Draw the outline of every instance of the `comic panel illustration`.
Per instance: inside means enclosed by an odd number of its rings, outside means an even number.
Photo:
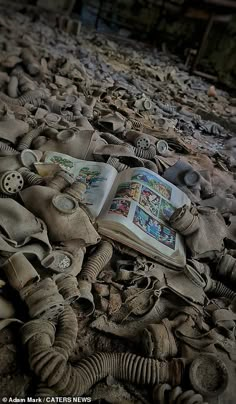
[[[139,203],[142,206],[148,211],[157,217],[159,215],[158,214],[160,203],[161,198],[151,190],[151,189],[144,186],[142,186],[140,198]]]
[[[171,216],[174,212],[175,210],[174,206],[167,201],[163,199],[161,199],[159,214],[159,219],[163,221],[168,221]]]
[[[68,172],[72,173],[74,168],[74,163],[70,160],[64,157],[57,155],[55,155],[51,157],[49,161],[52,163],[54,163],[60,165],[61,168]]]
[[[165,245],[174,250],[175,249],[176,235],[175,231],[174,231],[168,227],[162,224],[156,220],[148,214],[141,208],[137,205],[135,212],[133,220],[133,223],[136,225],[147,234],[155,239],[159,242]]]
[[[85,182],[89,188],[94,188],[99,187],[99,184],[107,180],[107,178],[101,175],[101,171],[97,168],[96,167],[92,168],[87,167],[83,167],[79,172],[78,176],[78,180]]]
[[[113,200],[108,213],[112,214],[116,214],[121,215],[125,217],[127,217],[129,212],[131,201],[122,199],[116,199],[114,200]]]
[[[135,181],[139,181],[151,188],[165,198],[169,200],[171,199],[171,194],[172,190],[171,186],[168,185],[158,179],[150,173],[144,172],[146,171],[139,170],[138,172],[133,175],[131,179]]]
[[[139,183],[133,182],[129,182],[125,183],[121,183],[118,187],[115,196],[115,198],[125,198],[132,199],[136,201],[138,201],[141,186]]]

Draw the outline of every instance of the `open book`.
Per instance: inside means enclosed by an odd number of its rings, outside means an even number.
[[[87,206],[97,221],[100,233],[132,248],[160,262],[176,267],[184,267],[186,259],[184,243],[182,237],[168,225],[168,219],[177,208],[190,203],[189,198],[180,190],[157,174],[150,170],[142,167],[132,168],[119,173],[110,164],[89,161],[79,160],[57,152],[45,152],[45,163],[56,163],[69,172],[76,178],[84,180],[87,184],[87,189],[84,202]]]

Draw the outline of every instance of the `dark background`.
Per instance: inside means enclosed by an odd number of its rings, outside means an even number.
[[[80,19],[85,27],[95,27],[99,32],[105,31],[134,39],[146,41],[161,49],[165,49],[180,56],[186,65],[186,69],[209,75],[213,81],[217,81],[230,88],[236,88],[236,0],[104,0],[33,0],[29,1],[25,0],[21,4],[26,3],[43,7],[56,12],[71,14]]]

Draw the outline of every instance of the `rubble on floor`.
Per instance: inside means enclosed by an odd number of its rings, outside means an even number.
[[[235,333],[236,309],[236,202],[235,168],[236,164],[236,102],[229,94],[186,72],[182,63],[175,57],[153,49],[145,44],[88,31],[83,26],[80,35],[71,36],[57,27],[57,17],[49,19],[32,9],[24,14],[12,9],[1,8],[0,67],[0,248],[1,277],[0,282],[0,353],[1,397],[91,396],[94,402],[125,403],[196,403],[235,402],[234,378],[236,354]],[[54,165],[41,165],[47,151],[62,153],[72,158],[107,163],[120,172],[130,167],[145,167],[179,187],[191,199],[191,206],[181,206],[171,216],[169,222],[184,237],[187,248],[187,264],[178,270],[168,267],[108,238],[101,237],[95,219],[83,201],[87,185],[82,181],[76,181],[70,173]]]

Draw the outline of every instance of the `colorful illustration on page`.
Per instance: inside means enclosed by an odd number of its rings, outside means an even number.
[[[141,182],[155,191],[160,195],[169,200],[171,199],[172,187],[158,179],[153,175],[152,174],[142,170],[138,170],[132,177],[131,179],[137,181]]]
[[[129,200],[119,199],[114,199],[112,202],[112,203],[108,212],[108,213],[112,214],[116,214],[121,215],[125,217],[127,217],[129,212],[131,202]]]
[[[74,166],[74,163],[72,161],[64,157],[56,155],[53,156],[48,160],[52,163],[58,164],[62,169],[68,172],[73,174],[75,164]]]
[[[140,190],[141,186],[139,183],[133,182],[128,182],[126,183],[121,183],[118,187],[114,198],[124,198],[131,199],[137,201],[138,201],[139,197]]]
[[[137,206],[134,214],[133,223],[137,226],[148,235],[155,239],[159,242],[172,249],[175,250],[176,236],[176,232],[168,227],[159,222],[152,217],[141,208]]]
[[[174,212],[175,211],[175,207],[171,204],[165,200],[163,199],[161,199],[159,214],[159,219],[163,221],[168,221],[171,216]]]
[[[107,178],[102,176],[100,170],[96,168],[87,167],[83,167],[79,172],[77,179],[86,183],[89,188],[97,188],[103,182],[107,180]]]
[[[157,217],[159,215],[158,214],[160,203],[161,198],[149,188],[142,186],[140,198],[139,203],[143,208],[153,214],[153,215]]]

